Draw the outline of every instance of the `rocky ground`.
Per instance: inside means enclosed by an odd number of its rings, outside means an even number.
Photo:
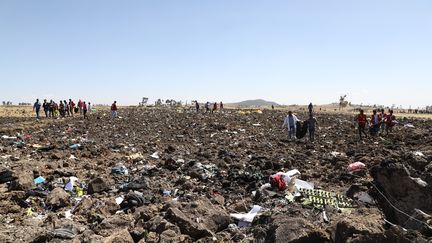
[[[102,112],[91,115],[89,120],[74,118],[36,122],[31,118],[0,117],[0,242],[258,242],[427,242],[432,239],[431,221],[432,205],[432,120],[405,120],[400,122],[414,124],[414,128],[399,126],[388,136],[367,139],[360,143],[350,115],[318,114],[319,129],[316,143],[312,144],[305,139],[290,141],[280,127],[286,114],[281,111],[244,111],[232,110],[214,114],[197,114],[181,109],[129,108],[120,110],[121,119],[109,120],[109,114]],[[313,183],[315,188],[344,195],[352,199],[355,206],[344,208],[333,205],[320,205],[309,202],[303,196],[292,198],[291,189],[282,192],[276,188],[264,188],[271,174],[298,168],[301,174],[298,179]],[[255,205],[262,206],[261,210],[250,225],[229,215],[236,213],[246,213]],[[346,167],[356,161],[363,162],[367,168],[350,174]],[[306,118],[306,114],[298,113],[299,118]]]

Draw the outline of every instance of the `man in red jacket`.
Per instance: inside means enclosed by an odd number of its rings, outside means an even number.
[[[357,115],[355,121],[356,121],[358,125],[358,129],[360,140],[362,140],[362,134],[364,134],[366,138],[367,136],[365,130],[367,123],[367,119],[366,115],[365,115],[363,110],[361,108],[360,112],[361,113]]]
[[[69,100],[69,107],[71,116],[73,117],[75,107],[75,103],[70,99]]]

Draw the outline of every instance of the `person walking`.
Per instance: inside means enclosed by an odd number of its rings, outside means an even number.
[[[112,119],[118,118],[116,117],[118,116],[117,109],[117,105],[115,100],[114,102],[111,106],[111,115]]]
[[[296,139],[296,124],[299,120],[298,119],[292,112],[293,111],[289,111],[287,117],[286,117],[282,126],[282,128],[285,128],[285,126],[288,130],[289,139]]]
[[[38,98],[37,100],[36,98],[36,101],[33,106],[33,111],[37,112],[36,113],[36,119],[39,120],[40,118],[40,111],[41,105]]]

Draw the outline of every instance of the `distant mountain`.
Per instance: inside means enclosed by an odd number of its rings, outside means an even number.
[[[268,101],[261,99],[258,99],[254,100],[248,100],[240,102],[234,103],[229,104],[233,106],[248,107],[268,107],[273,105],[276,106],[280,106],[276,102]]]

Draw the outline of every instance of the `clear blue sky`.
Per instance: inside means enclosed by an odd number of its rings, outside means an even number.
[[[0,100],[31,101],[37,97],[87,99],[96,103],[110,103],[115,99],[121,104],[135,104],[144,96],[154,99],[167,98],[190,100],[231,102],[255,98],[262,98],[285,104],[330,103],[338,100],[339,95],[346,93],[353,103],[417,106],[432,105],[432,0],[396,0],[280,1],[230,0],[161,1],[61,0],[2,0],[0,6]]]

